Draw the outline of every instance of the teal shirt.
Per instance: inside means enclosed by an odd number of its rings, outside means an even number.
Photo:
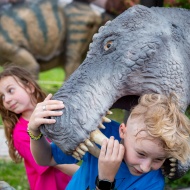
[[[161,172],[161,170],[152,171],[148,173],[144,174],[140,176],[135,176],[130,173],[127,166],[124,162],[122,162],[120,167],[115,178],[116,179],[115,190],[163,190],[165,182],[164,181],[164,177]],[[77,171],[73,176],[66,189],[67,190],[75,190],[73,189],[82,190],[86,190],[90,186],[90,190],[94,190],[95,188],[95,181],[96,177],[98,174],[98,159],[93,156],[87,152],[82,159],[83,161],[80,167]],[[64,154],[56,145],[52,143],[52,150],[53,156],[55,160],[58,164],[63,164],[76,163],[77,161],[71,156]],[[109,139],[110,136],[114,136],[116,140],[121,140],[119,136],[119,123],[113,121],[110,123],[104,123],[107,129],[101,130]]]

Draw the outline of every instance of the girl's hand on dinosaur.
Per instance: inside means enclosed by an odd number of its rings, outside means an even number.
[[[49,94],[45,99],[43,102],[37,104],[35,109],[32,114],[29,121],[28,127],[30,131],[36,133],[34,132],[39,132],[39,126],[43,124],[52,124],[56,122],[56,120],[52,118],[50,118],[48,117],[55,116],[59,116],[63,114],[64,113],[60,110],[64,108],[64,105],[62,101],[54,100],[49,100],[52,98],[52,94]],[[59,110],[61,111],[56,111]]]

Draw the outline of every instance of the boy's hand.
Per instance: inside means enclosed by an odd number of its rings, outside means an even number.
[[[119,144],[118,140],[114,140],[114,137],[110,137],[110,139],[106,140],[106,139],[104,140],[102,145],[98,162],[99,180],[103,180],[106,179],[110,181],[114,181],[115,176],[118,170],[123,159],[124,153],[124,146],[121,144]]]
[[[63,114],[63,112],[62,111],[58,111],[56,110],[63,109],[64,107],[64,105],[62,101],[54,100],[50,100],[52,96],[52,94],[49,94],[45,99],[43,102],[37,104],[37,105],[30,118],[28,126],[29,130],[31,131],[33,135],[35,135],[39,134],[39,126],[42,124],[52,124],[56,122],[56,121],[57,120],[48,118],[48,117],[53,116],[59,116]],[[56,111],[54,111],[55,109]]]

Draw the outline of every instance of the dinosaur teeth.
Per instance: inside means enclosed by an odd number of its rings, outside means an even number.
[[[170,158],[169,160],[174,163],[178,160],[174,158]]]
[[[93,144],[95,145],[92,147],[88,147],[89,151],[89,153],[90,153],[97,158],[99,157],[100,151],[100,150],[94,142]]]
[[[114,114],[113,113],[113,112],[109,110],[105,113],[108,115]]]
[[[175,167],[176,165],[176,163],[170,163],[170,166]]]
[[[81,155],[85,155],[85,152],[81,149],[78,147],[77,146],[76,151]]]
[[[170,170],[171,172],[175,172],[176,170],[176,168],[171,168]]]
[[[85,143],[88,147],[93,147],[94,146],[92,142],[88,139],[87,140],[86,138]]]
[[[169,177],[172,177],[176,174],[171,172],[169,175]]]
[[[87,146],[83,143],[80,143],[79,147],[86,152],[87,150],[88,152],[88,150]]]
[[[104,139],[109,139],[98,129],[94,130],[96,131],[91,132],[90,136],[90,140],[100,145],[101,146]]]
[[[74,151],[73,152],[73,156],[78,157],[80,156],[78,152]]]
[[[84,143],[80,143],[80,144],[73,153],[73,155],[72,155],[75,159],[80,160],[81,156],[82,158],[84,154],[85,156],[85,152],[89,151],[90,153],[96,157],[99,157],[100,150],[93,142],[97,143],[97,144],[101,145],[103,140],[105,139],[109,139],[98,129],[94,130],[96,131],[91,132],[90,136],[90,140],[88,139],[86,139]],[[102,117],[102,122],[106,122],[108,123],[112,121],[110,119],[106,117]],[[105,129],[105,127],[101,122],[98,127],[102,129]],[[108,114],[112,114],[112,112],[108,110],[107,113]]]
[[[100,123],[98,127],[98,128],[103,129],[107,128],[101,123]]]
[[[81,160],[80,157],[78,157],[73,154],[72,156],[76,159],[80,161]]]
[[[106,117],[102,117],[102,122],[110,123],[112,121],[110,119]]]

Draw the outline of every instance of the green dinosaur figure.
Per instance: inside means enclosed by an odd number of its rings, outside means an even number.
[[[3,65],[7,63],[13,63],[24,67],[31,71],[37,78],[39,71],[42,71],[50,69],[60,65],[64,68],[66,74],[66,78],[80,65],[91,41],[93,35],[97,32],[98,28],[106,22],[106,21],[112,17],[103,17],[103,15],[93,10],[88,4],[77,2],[73,2],[69,4],[61,5],[58,0],[37,0],[32,2],[24,2],[16,4],[5,9],[1,8],[0,9],[0,65]]]

